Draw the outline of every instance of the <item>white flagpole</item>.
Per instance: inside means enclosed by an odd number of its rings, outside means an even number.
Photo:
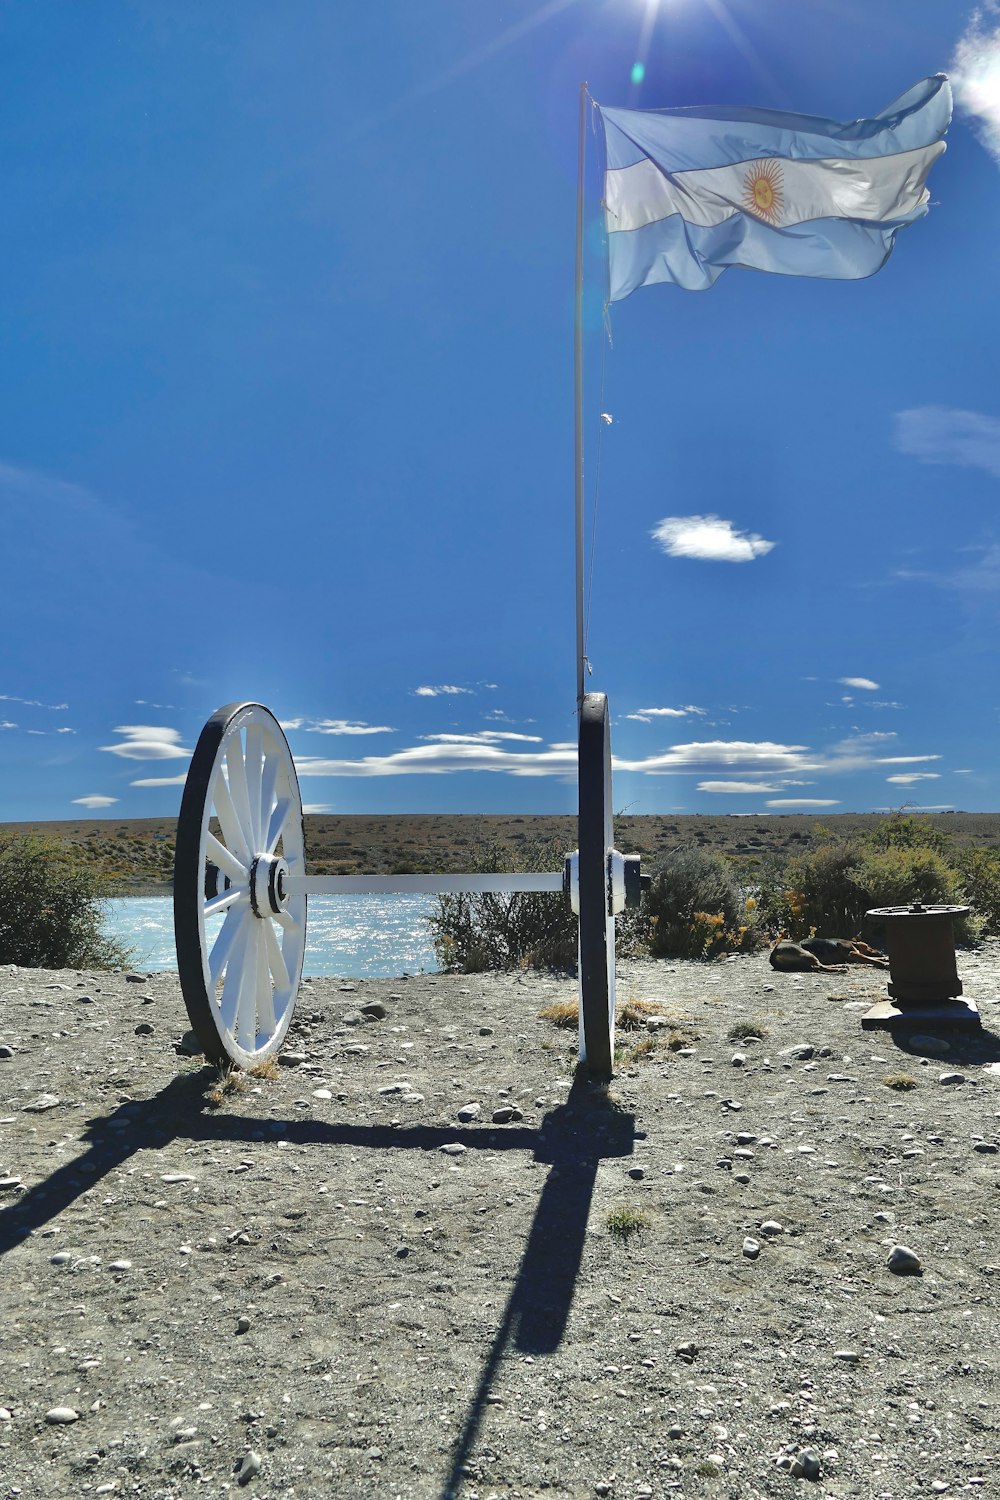
[[[577,708],[580,713],[585,692],[584,588],[584,443],[583,410],[583,253],[584,207],[584,162],[587,85],[585,81],[580,87],[576,237],[575,325],[574,330],[575,434],[576,628],[577,656]]]

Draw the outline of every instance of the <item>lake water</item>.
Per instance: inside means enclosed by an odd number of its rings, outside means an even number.
[[[307,976],[331,975],[358,978],[392,978],[404,973],[437,972],[437,966],[425,918],[435,905],[425,897],[334,896],[309,898],[306,952],[303,973]],[[107,901],[103,931],[135,949],[134,967],[146,972],[176,968],[171,896],[122,898]]]

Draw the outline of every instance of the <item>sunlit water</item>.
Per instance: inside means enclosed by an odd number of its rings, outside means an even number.
[[[309,898],[304,974],[308,976],[334,975],[357,978],[391,978],[405,973],[432,972],[438,970],[425,918],[434,905],[423,897],[334,896]],[[117,898],[106,903],[104,932],[135,949],[134,966],[147,972],[176,968],[171,897]]]

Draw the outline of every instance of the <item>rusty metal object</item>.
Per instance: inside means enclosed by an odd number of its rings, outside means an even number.
[[[865,916],[883,928],[890,969],[889,1000],[880,1002],[861,1019],[864,1027],[891,1026],[893,1022],[932,1022],[969,1029],[980,1025],[975,1002],[958,1000],[964,991],[957,972],[953,920],[970,914],[968,905],[924,905],[918,901],[910,905],[871,909]]]

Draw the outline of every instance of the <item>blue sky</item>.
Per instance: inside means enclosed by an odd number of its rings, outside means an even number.
[[[996,330],[1000,189],[1000,9],[942,0],[496,0],[144,3],[9,0],[0,10],[0,165],[5,189],[0,254],[0,515],[4,564],[0,606],[0,820],[173,815],[189,751],[209,713],[231,699],[262,700],[287,724],[307,806],[335,811],[572,811],[574,703],[572,312],[578,83],[606,105],[750,104],[850,119],[875,113],[926,74],[950,71],[959,103],[925,219],[902,233],[888,266],[868,281],[830,282],[728,270],[710,292],[645,287],[611,309],[612,347],[603,340],[599,136],[588,133],[586,372],[588,527],[599,469],[598,521],[588,642],[593,687],[609,694],[616,760],[615,808],[639,812],[861,811],[905,804],[996,811],[1000,805],[1000,390]]]

